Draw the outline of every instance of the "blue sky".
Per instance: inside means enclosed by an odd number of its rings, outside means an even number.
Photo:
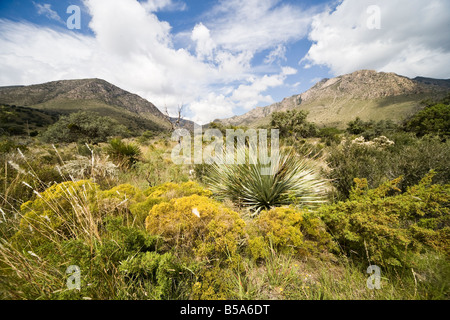
[[[345,0],[319,1],[303,0],[109,0],[1,0],[0,5],[0,85],[31,84],[63,79],[101,78],[149,100],[162,110],[166,107],[173,115],[179,104],[185,105],[185,117],[202,124],[213,120],[242,114],[257,106],[265,106],[307,90],[319,80],[365,69],[396,73],[410,77],[423,76],[438,78],[450,78],[450,38],[446,30],[450,30],[450,0]],[[81,8],[81,28],[69,30],[67,26],[67,9],[72,4]]]

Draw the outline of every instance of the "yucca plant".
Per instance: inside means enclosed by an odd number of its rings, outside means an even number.
[[[251,152],[245,147],[239,147],[237,152],[245,155],[245,160],[243,164],[226,164],[226,156],[235,156],[224,151],[225,156],[217,156],[215,163],[209,167],[205,181],[218,199],[229,199],[239,206],[248,208],[254,217],[262,210],[268,210],[274,207],[293,205],[300,207],[314,207],[321,203],[325,202],[326,180],[322,178],[310,159],[296,155],[292,149],[283,149],[276,155],[272,155],[271,163],[266,165],[267,161],[262,161],[256,153]]]
[[[108,155],[114,161],[122,168],[127,168],[131,167],[135,163],[136,163],[138,159],[141,154],[141,151],[138,145],[133,144],[124,142],[120,139],[112,139],[109,143],[105,150]]]

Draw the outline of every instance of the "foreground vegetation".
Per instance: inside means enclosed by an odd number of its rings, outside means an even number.
[[[260,165],[175,165],[170,158],[174,144],[168,135],[149,132],[129,140],[107,137],[108,130],[97,130],[86,125],[74,127],[58,123],[38,136],[5,137],[0,142],[1,159],[0,180],[0,299],[448,299],[450,290],[450,213],[449,154],[448,125],[434,118],[446,119],[448,102],[432,103],[403,125],[386,122],[366,122],[356,119],[349,124],[346,133],[332,128],[318,128],[307,122],[304,114],[275,114],[272,125],[280,128],[284,149],[268,176],[261,176]],[[367,287],[367,268],[372,265],[381,267],[381,288],[372,290]],[[68,266],[79,266],[81,281],[79,290],[67,288]],[[59,124],[68,130],[62,135],[57,135]],[[55,145],[47,144],[56,137],[70,141],[53,140]],[[99,121],[96,126],[113,124]]]

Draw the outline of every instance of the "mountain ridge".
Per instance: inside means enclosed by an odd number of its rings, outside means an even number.
[[[163,114],[154,104],[136,94],[131,93],[116,86],[102,79],[96,78],[88,79],[60,80],[26,86],[10,86],[0,87],[0,104],[7,105],[16,105],[41,110],[57,112],[62,115],[71,113],[83,110],[96,112],[104,116],[109,116],[117,120],[121,123],[135,130],[142,131],[148,130],[161,131],[167,130],[171,127],[168,119],[174,120]]]
[[[274,112],[286,111],[292,109],[301,109],[309,112],[308,120],[323,126],[333,126],[342,127],[356,116],[360,116],[364,120],[385,120],[390,119],[396,121],[402,120],[420,109],[420,102],[424,99],[443,95],[450,90],[450,79],[436,79],[421,77],[417,77],[413,79],[393,73],[377,72],[373,70],[360,70],[352,73],[329,79],[323,79],[304,92],[284,99],[280,102],[264,107],[258,107],[245,114],[226,119],[218,119],[214,121],[226,125],[255,127],[268,124],[270,115]]]

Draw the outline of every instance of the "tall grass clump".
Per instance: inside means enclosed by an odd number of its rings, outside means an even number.
[[[228,157],[234,157],[228,151],[224,152],[225,158],[217,161],[208,168],[208,175],[205,182],[218,199],[229,199],[237,205],[249,209],[253,216],[264,210],[289,205],[294,205],[298,207],[314,207],[325,201],[326,192],[326,180],[320,177],[319,172],[315,167],[312,160],[298,156],[293,150],[283,149],[277,154],[273,154],[270,164],[244,146],[239,146],[236,154],[245,155],[245,161],[241,164],[227,164]]]

